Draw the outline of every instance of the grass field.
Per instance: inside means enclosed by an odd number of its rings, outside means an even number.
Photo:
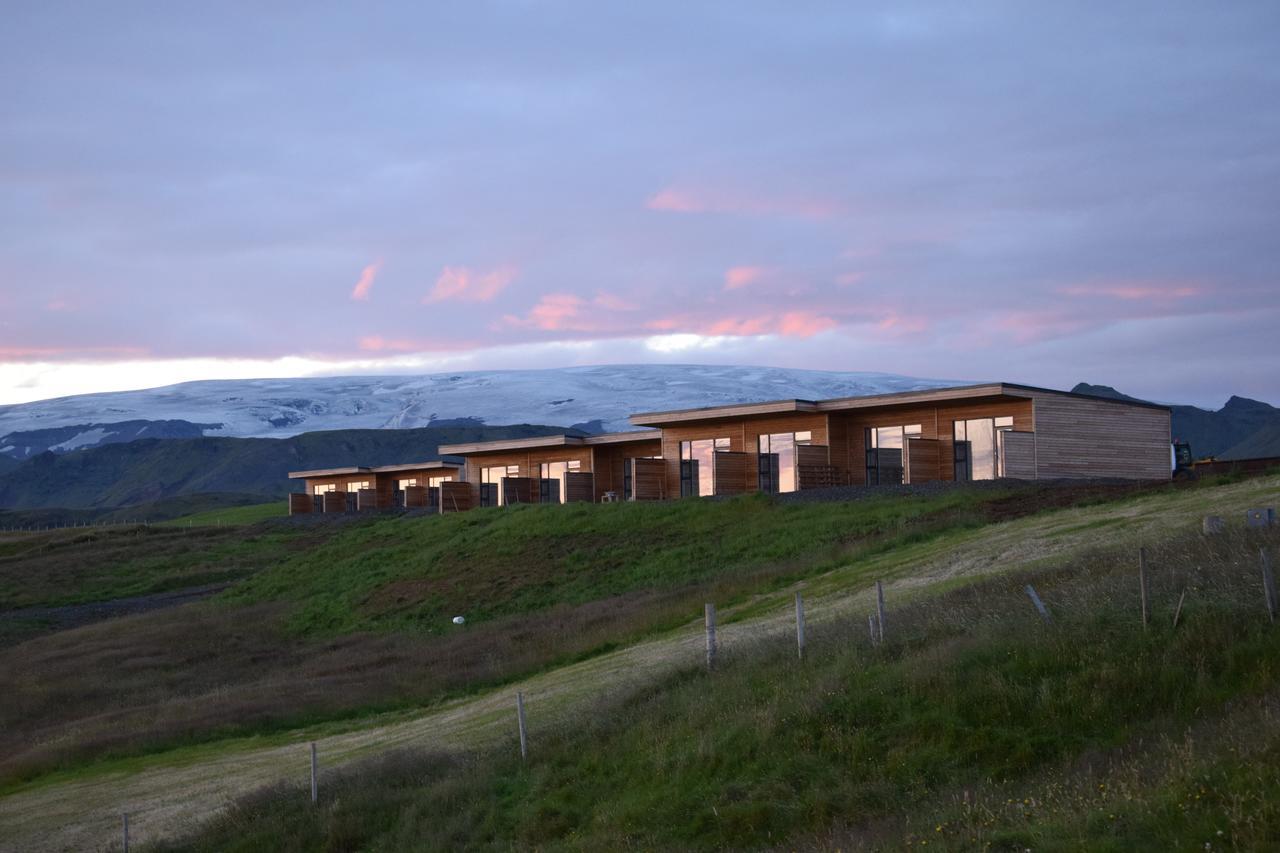
[[[1154,625],[1143,630],[1130,551],[1099,552],[1055,571],[993,579],[894,610],[887,643],[877,647],[847,622],[813,630],[802,662],[786,637],[740,650],[709,676],[693,661],[664,678],[642,698],[603,705],[573,723],[541,731],[526,765],[510,742],[463,758],[401,752],[328,779],[318,813],[297,786],[246,798],[211,827],[169,849],[224,850],[289,849],[734,849],[778,845],[824,848],[1171,849],[1263,849],[1280,834],[1280,720],[1270,715],[1280,698],[1280,630],[1268,622],[1260,598],[1256,549],[1280,544],[1278,535],[1248,536],[1240,529],[1214,542],[1189,534],[1152,549]],[[1055,615],[1053,625],[1042,624],[1021,587],[1033,580]],[[1183,588],[1192,596],[1175,630],[1171,618]]]
[[[288,503],[283,501],[265,503],[211,510],[195,513],[159,523],[163,526],[240,526],[254,524],[274,518],[286,517],[288,513]]]
[[[811,597],[815,623],[864,604],[871,580],[885,578],[897,602],[961,593],[974,578],[1015,569],[1048,571],[1104,542],[1128,545],[1185,531],[1203,512],[1237,510],[1276,495],[1280,481],[1269,479],[1150,490],[964,490],[923,498],[882,498],[843,504],[782,505],[758,498],[644,506],[526,507],[433,518],[372,520],[305,528],[270,524],[201,533],[257,541],[264,555],[222,600],[64,631],[0,652],[0,689],[4,689],[0,833],[49,833],[49,815],[63,814],[62,843],[90,830],[120,797],[154,812],[138,826],[174,832],[173,815],[191,814],[190,791],[229,793],[279,778],[280,749],[303,738],[323,738],[326,755],[343,762],[400,745],[431,743],[482,750],[476,761],[489,762],[484,745],[510,732],[505,700],[492,687],[524,683],[540,714],[568,715],[579,724],[593,708],[622,713],[626,696],[677,696],[700,640],[686,627],[705,599],[720,603],[726,639],[773,624],[785,635],[789,592],[801,581]],[[817,844],[840,828],[832,822],[778,822],[776,832]],[[539,837],[547,828],[508,822],[514,838]],[[184,768],[217,762],[218,779],[196,778]],[[928,629],[920,642],[949,648],[965,638],[935,638]],[[472,621],[456,631],[447,619],[460,611]],[[749,694],[730,694],[733,708],[750,708]],[[564,756],[597,741],[565,741]],[[15,590],[43,583],[16,573]],[[574,840],[547,835],[552,846],[574,846]],[[583,838],[613,839],[617,826]],[[1024,783],[1046,766],[1019,770]],[[918,801],[942,816],[944,802]],[[571,672],[590,691],[567,686]],[[553,726],[540,737],[570,737]],[[566,819],[581,832],[581,812]],[[583,737],[616,737],[593,729]]]

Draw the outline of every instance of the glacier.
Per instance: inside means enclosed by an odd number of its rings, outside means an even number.
[[[9,434],[32,430],[137,420],[185,420],[205,426],[204,435],[244,437],[286,437],[309,431],[360,428],[414,428],[457,419],[493,424],[534,423],[579,427],[594,431],[630,430],[630,413],[794,398],[815,399],[937,388],[969,383],[958,380],[925,379],[885,373],[829,371],[751,366],[644,364],[589,366],[527,370],[497,370],[406,375],[317,377],[243,380],[205,380],[142,390],[91,394],[0,406],[0,442]],[[91,435],[83,435],[67,445],[92,446]]]

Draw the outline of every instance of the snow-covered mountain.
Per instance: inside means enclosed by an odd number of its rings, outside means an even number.
[[[960,384],[952,380],[921,379],[881,373],[817,371],[761,367],[692,365],[613,365],[554,369],[487,371],[394,376],[202,381],[144,390],[84,395],[0,407],[0,453],[20,459],[37,451],[32,432],[58,439],[45,446],[59,451],[94,446],[106,439],[122,440],[123,431],[110,429],[112,424],[145,421],[186,422],[206,435],[246,437],[285,437],[308,431],[356,428],[408,428],[461,419],[493,424],[538,423],[580,427],[594,432],[630,429],[629,413],[790,398],[812,399],[901,391]]]

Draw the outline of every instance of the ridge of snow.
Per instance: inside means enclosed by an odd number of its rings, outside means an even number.
[[[627,419],[631,413],[786,399],[820,399],[944,387],[966,383],[869,372],[844,372],[746,366],[692,365],[610,365],[536,370],[504,370],[405,375],[199,381],[151,389],[94,394],[0,406],[0,435],[26,430],[134,419],[223,423],[222,429],[205,431],[206,435],[249,437],[286,437],[307,431],[362,428],[410,428],[430,425],[433,421],[469,418],[493,424],[527,422],[560,425],[598,421],[607,432],[634,429]],[[88,430],[61,444],[82,447],[97,443]]]

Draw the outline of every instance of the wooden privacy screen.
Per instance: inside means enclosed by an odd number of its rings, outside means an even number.
[[[715,451],[714,456],[714,495],[733,495],[745,493],[747,487],[746,479],[748,467],[748,453],[733,451]]]
[[[504,477],[500,487],[504,489],[504,504],[538,503],[540,495],[540,483],[538,478],[524,477]]]
[[[472,484],[465,481],[443,481],[438,488],[440,505],[438,510],[442,513],[471,510],[475,505],[477,496]]]
[[[631,460],[633,468],[631,499],[640,501],[647,500],[662,500],[667,497],[666,480],[666,461],[662,459],[644,458],[636,458]]]
[[[908,438],[907,464],[908,468],[907,477],[908,482],[913,484],[928,482],[941,479],[941,442],[934,439]]]
[[[357,507],[359,511],[371,510],[375,510],[379,508],[379,495],[377,489],[361,489],[357,491]]]
[[[802,490],[843,485],[845,480],[839,468],[830,463],[830,448],[825,445],[797,445],[797,489]]]
[[[997,435],[1000,457],[1002,463],[1000,476],[1021,479],[1036,479],[1036,437],[1034,432],[1008,431],[999,431]]]
[[[590,502],[594,501],[594,475],[590,472],[566,472],[565,477],[565,502],[576,502],[581,501]]]
[[[289,515],[300,514],[307,514],[314,511],[314,505],[312,496],[307,494],[297,493],[291,493],[289,496]]]
[[[404,490],[404,504],[406,508],[416,508],[428,506],[428,495],[427,488],[422,486],[407,486]]]
[[[346,512],[348,507],[347,493],[344,491],[332,491],[324,494],[323,499],[323,512],[328,513],[337,513]]]

